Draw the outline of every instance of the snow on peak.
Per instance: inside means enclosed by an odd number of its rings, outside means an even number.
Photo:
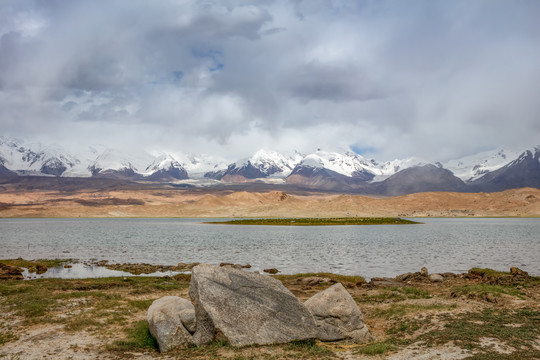
[[[229,167],[232,171],[236,172],[241,169],[251,166],[257,169],[262,173],[268,176],[272,175],[274,177],[287,177],[302,158],[296,151],[292,156],[287,157],[277,152],[262,149],[254,153],[252,157],[240,160],[235,163],[230,165]]]
[[[316,167],[322,167],[347,176],[352,177],[357,173],[367,171],[376,175],[376,167],[374,163],[357,154],[350,152],[343,154],[335,152],[330,152],[319,150],[314,153],[307,155],[303,160],[301,164],[305,166]]]
[[[158,171],[163,170],[169,170],[173,168],[179,169],[183,169],[183,166],[172,156],[168,154],[161,154],[156,157],[152,163],[145,168],[144,175],[148,176]]]
[[[0,139],[0,157],[1,161],[6,167],[23,175],[59,175],[66,171],[78,165],[80,161],[59,146],[44,145],[40,143],[36,143],[28,144],[21,140],[17,139],[12,139],[2,136]]]
[[[464,181],[472,181],[478,179],[488,172],[496,170],[506,165],[517,158],[523,152],[519,151],[500,148],[491,151],[483,152],[458,159],[449,161],[443,164],[443,167],[453,172],[456,177],[460,178]]]

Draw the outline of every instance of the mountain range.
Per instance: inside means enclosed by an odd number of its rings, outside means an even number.
[[[94,147],[81,152],[71,153],[56,145],[44,145],[0,136],[0,178],[3,182],[16,180],[22,177],[108,178],[129,181],[161,182],[177,184],[187,183],[191,186],[208,186],[235,183],[261,183],[279,186],[289,185],[307,189],[392,196],[427,191],[488,192],[524,187],[540,188],[540,146],[519,151],[509,150],[500,148],[493,151],[483,152],[455,160],[431,163],[418,158],[409,158],[384,162],[368,159],[354,152],[338,153],[319,150],[310,154],[301,154],[297,152],[287,156],[273,151],[260,150],[250,157],[230,164],[210,156],[163,153],[125,153],[105,147]]]

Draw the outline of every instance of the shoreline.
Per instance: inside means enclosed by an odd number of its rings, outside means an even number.
[[[105,260],[80,261],[76,259],[28,259],[18,258],[16,259],[0,259],[1,264],[23,269],[25,274],[32,276],[23,280],[52,279],[64,279],[68,280],[81,279],[92,279],[112,277],[135,277],[139,276],[152,277],[173,277],[177,275],[190,275],[192,267],[201,264],[200,262],[185,263],[181,262],[176,265],[171,265],[144,263],[117,263]],[[405,274],[411,274],[414,272],[401,272],[388,276],[374,276],[370,278],[360,274],[342,274],[335,272],[311,272],[283,273],[280,269],[272,268],[258,270],[251,263],[237,264],[226,262],[220,262],[212,265],[228,266],[258,273],[276,276],[291,277],[305,276],[307,274],[331,274],[337,276],[362,278],[367,283],[374,279],[393,280]],[[69,272],[77,265],[89,268],[88,274],[96,273],[100,276],[77,277],[69,277]],[[451,277],[457,277],[465,275],[473,269],[485,269],[477,266],[473,266],[469,269],[461,272],[447,271],[441,273]],[[503,274],[506,270],[486,268],[491,271]],[[109,276],[102,276],[99,271],[105,269],[111,271],[104,274],[112,274]],[[55,276],[47,276],[48,270],[53,270]],[[534,277],[540,277],[540,273],[527,273]],[[62,277],[61,271],[67,273]],[[509,268],[518,268],[513,265]]]
[[[144,263],[114,262],[107,260],[99,260],[81,261],[77,259],[18,259],[0,259],[0,263],[20,268],[24,277],[24,281],[42,279],[64,279],[68,280],[83,279],[93,279],[113,277],[173,277],[177,275],[190,275],[192,268],[201,262],[183,263],[181,262],[175,265]],[[237,264],[227,262],[211,263],[220,266],[232,266],[236,268],[268,275],[289,277],[300,276],[307,274],[332,274],[337,276],[358,277],[368,282],[374,279],[382,279],[391,280],[405,274],[401,271],[383,276],[374,275],[370,277],[362,274],[351,274],[329,271],[314,271],[284,272],[280,269],[272,267],[264,268],[251,263]],[[441,271],[437,273],[459,276],[467,273],[471,269],[482,268],[478,266],[472,266],[469,270],[447,271]],[[496,272],[504,273],[507,269],[502,268],[490,269]],[[532,277],[540,277],[540,273],[528,272]]]

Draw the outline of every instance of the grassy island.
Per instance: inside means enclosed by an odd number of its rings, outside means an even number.
[[[205,222],[208,224],[244,225],[263,225],[286,226],[318,226],[341,225],[391,225],[414,224],[420,224],[419,222],[398,218],[391,218],[381,217],[377,218],[365,217],[357,217],[353,218],[271,218],[249,219],[243,219],[226,221],[210,222]]]

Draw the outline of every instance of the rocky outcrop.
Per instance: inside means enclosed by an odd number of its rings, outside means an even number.
[[[21,269],[17,267],[4,264],[5,263],[0,263],[0,280],[23,280],[22,269]]]
[[[514,276],[525,277],[529,277],[529,274],[525,271],[516,267],[511,267],[510,270],[511,275]]]
[[[358,342],[369,342],[372,338],[364,322],[362,313],[354,300],[340,282],[325,290],[316,294],[305,302],[305,305],[314,317],[318,331],[317,336],[320,340],[329,341],[347,339],[351,339]]]
[[[154,301],[147,311],[147,320],[150,332],[157,341],[161,352],[165,352],[178,347],[186,346],[192,343],[192,333],[196,331],[195,309],[190,301],[176,296],[166,296]]]
[[[198,345],[206,344],[215,339],[223,339],[228,341],[232,346],[259,345],[291,342],[289,341],[308,339],[318,337],[314,320],[307,308],[279,281],[268,276],[248,272],[228,267],[223,267],[208,265],[199,265],[193,268],[189,293],[196,309],[197,329],[193,337],[194,343]]]

